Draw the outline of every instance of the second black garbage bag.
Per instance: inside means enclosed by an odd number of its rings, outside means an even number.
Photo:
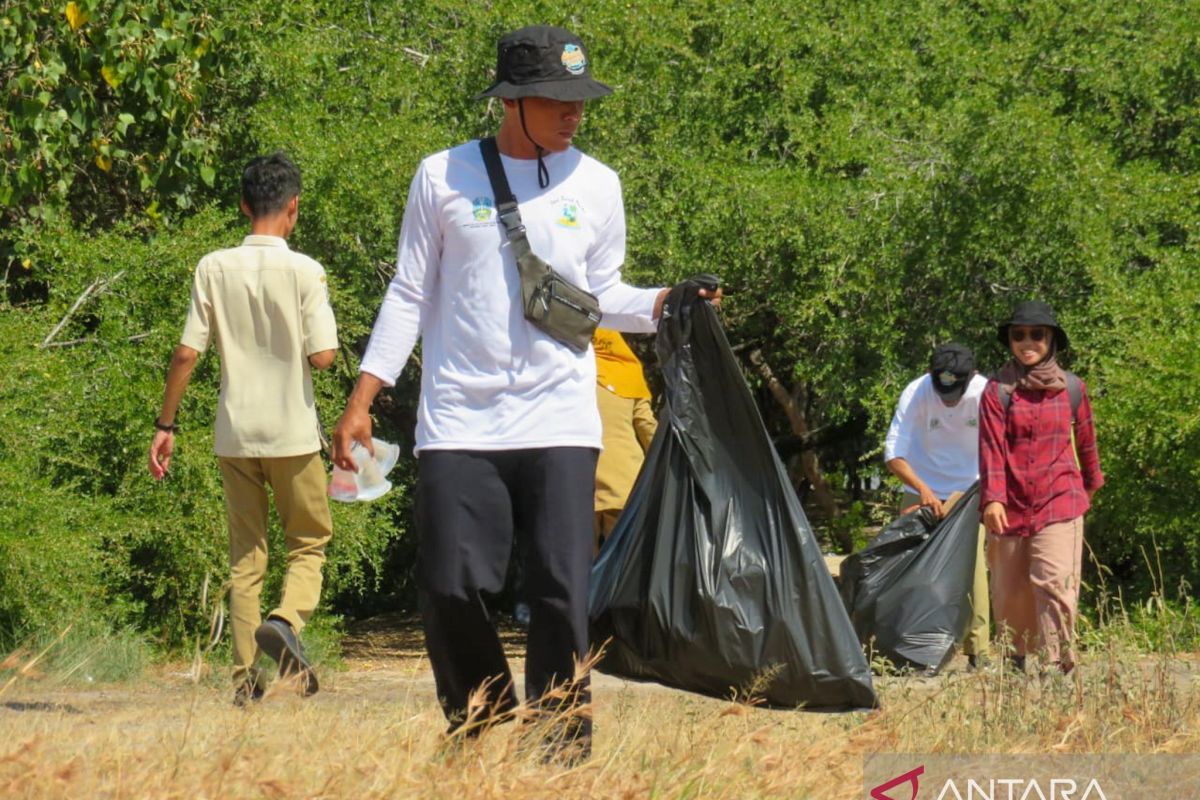
[[[674,288],[666,301],[656,344],[667,392],[658,431],[624,512],[593,569],[589,597],[593,644],[605,647],[599,670],[719,697],[752,696],[771,705],[829,708],[869,708],[878,705],[867,661],[798,500],[769,439],[762,420],[712,307],[697,296],[698,285],[688,282]]]
[[[883,530],[867,547],[841,562],[841,593],[861,642],[889,660],[896,666],[938,671],[951,659],[971,617],[970,596],[974,574],[980,518],[977,483],[958,499],[948,515],[939,522],[926,507],[901,516]]]

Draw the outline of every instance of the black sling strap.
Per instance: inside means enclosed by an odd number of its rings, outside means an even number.
[[[495,138],[490,137],[480,140],[481,153],[495,197],[497,214],[516,260],[521,284],[524,317],[541,331],[579,352],[588,351],[593,334],[602,317],[598,298],[556,273],[550,265],[532,252],[520,214],[517,201],[509,186]]]
[[[498,218],[503,225],[519,265],[524,269],[523,257],[532,252],[525,233],[518,206],[518,202],[511,190],[501,161],[497,143],[495,137],[487,137],[480,141],[482,156],[495,197]]]

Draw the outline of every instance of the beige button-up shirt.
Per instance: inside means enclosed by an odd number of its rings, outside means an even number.
[[[337,348],[337,334],[323,267],[313,259],[289,249],[283,238],[250,234],[238,247],[212,252],[200,260],[195,273],[190,308],[180,343],[203,353],[214,338],[221,362],[221,388],[214,435],[216,455],[227,457],[284,457],[316,452],[320,446],[308,355]]]

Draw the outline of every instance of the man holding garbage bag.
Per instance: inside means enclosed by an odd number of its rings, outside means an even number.
[[[334,434],[334,463],[351,470],[350,442],[370,443],[372,399],[400,375],[418,338],[422,341],[422,379],[416,436],[420,606],[437,692],[453,733],[507,720],[518,703],[511,672],[482,598],[503,588],[515,528],[521,528],[526,598],[532,608],[525,669],[526,697],[534,708],[559,718],[546,757],[573,762],[590,754],[591,726],[586,710],[575,713],[588,697],[588,677],[575,671],[588,649],[587,583],[592,561],[593,488],[601,431],[595,396],[595,361],[589,341],[600,315],[609,329],[652,333],[667,290],[633,288],[620,280],[625,253],[625,222],[620,182],[615,172],[571,146],[587,100],[608,95],[612,89],[592,78],[590,54],[578,37],[562,28],[535,25],[507,34],[499,42],[495,83],[478,97],[500,99],[504,115],[496,137],[460,145],[425,158],[412,181],[401,230],[395,276],[387,290],[353,392]],[[482,689],[487,706],[468,718],[468,698]]]
[[[905,510],[916,505],[928,506],[939,520],[945,513],[943,504],[951,494],[968,490],[978,479],[979,425],[979,402],[987,380],[977,372],[972,352],[963,345],[949,343],[938,346],[932,354],[928,372],[910,383],[901,394],[885,442],[886,467],[905,484],[900,509]],[[972,619],[963,641],[963,648],[972,669],[987,652],[989,636],[989,605],[983,532],[981,527],[971,599]]]
[[[336,354],[337,333],[324,272],[319,263],[288,248],[286,241],[296,223],[301,182],[299,169],[281,153],[253,158],[243,171],[241,210],[250,220],[250,233],[239,246],[207,254],[197,265],[186,325],[170,364],[161,412],[155,422],[156,433],[149,451],[149,472],[160,481],[166,474],[174,448],[176,411],[199,356],[213,340],[220,354],[221,384],[214,438],[223,480],[230,541],[231,586],[230,603],[236,705],[261,698],[263,690],[255,665],[260,647],[278,663],[281,675],[297,675],[304,696],[317,692],[318,680],[297,638],[319,601],[325,547],[332,533],[310,370],[329,368]],[[280,605],[261,623],[260,594],[267,567],[268,485],[272,490],[288,548],[287,570]]]

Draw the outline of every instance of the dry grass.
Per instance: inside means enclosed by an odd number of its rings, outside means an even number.
[[[879,752],[1132,753],[1200,751],[1200,666],[1190,656],[1142,657],[1115,644],[1089,653],[1077,679],[1043,679],[956,670],[936,679],[880,679],[881,710],[870,713],[830,714],[767,710],[599,676],[594,685],[595,755],[578,768],[545,767],[528,743],[528,728],[512,724],[487,731],[477,740],[446,740],[427,665],[417,656],[399,658],[378,641],[358,644],[345,672],[325,675],[321,693],[304,701],[280,686],[252,711],[234,709],[227,688],[190,683],[186,668],[160,670],[135,684],[81,689],[21,675],[0,698],[0,796],[33,798],[126,797],[179,798],[597,798],[861,798],[863,755]]]

